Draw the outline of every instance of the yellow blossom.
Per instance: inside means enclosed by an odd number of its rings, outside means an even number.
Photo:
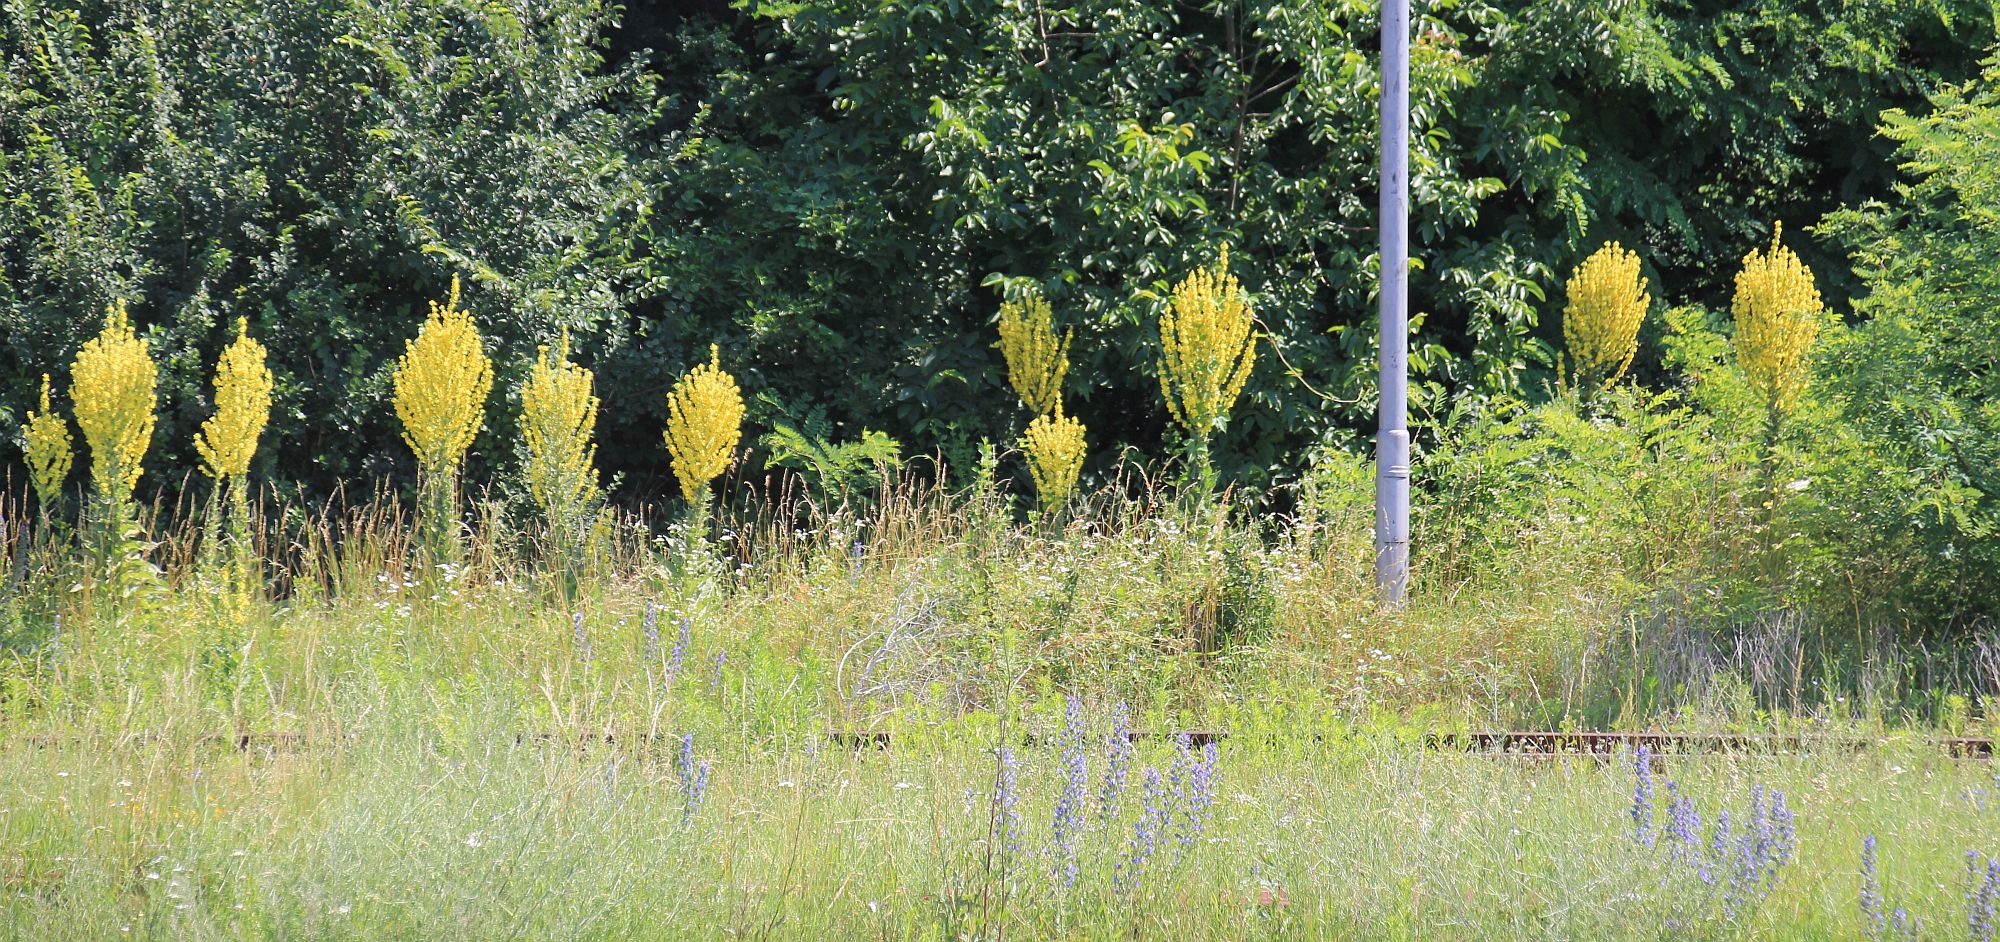
[[[493,381],[491,363],[482,351],[481,339],[469,313],[459,307],[460,284],[454,275],[448,300],[443,304],[431,301],[429,314],[417,337],[409,342],[393,376],[393,403],[403,427],[404,439],[427,472],[448,472],[456,468],[481,428],[484,406]]]
[[[238,336],[221,354],[213,381],[215,392],[215,412],[202,426],[195,439],[195,446],[209,475],[218,480],[240,476],[246,473],[270,414],[274,379],[266,364],[266,348],[248,335],[246,320],[238,318]]]
[[[1808,383],[1808,355],[1819,334],[1822,301],[1811,274],[1797,255],[1781,245],[1782,225],[1775,227],[1771,246],[1762,252],[1753,251],[1745,257],[1743,271],[1736,277],[1733,310],[1736,321],[1734,343],[1740,363],[1750,383],[1776,414],[1789,413]]]
[[[1085,427],[1076,419],[1064,416],[1058,411],[1035,418],[1027,428],[1021,446],[1027,458],[1031,475],[1042,507],[1046,510],[1058,508],[1067,501],[1077,482],[1086,450]]]
[[[664,437],[674,472],[688,501],[695,503],[709,482],[726,470],[741,435],[741,423],[744,407],[735,379],[719,368],[719,348],[711,346],[711,362],[699,366],[679,379],[668,397],[669,413]]]
[[[128,318],[124,301],[111,305],[104,330],[81,347],[72,366],[72,395],[78,425],[91,451],[93,480],[98,488],[108,494],[128,494],[142,474],[141,462],[149,447],[156,420],[156,370],[145,341],[138,338]]]
[[[526,476],[531,496],[550,514],[589,503],[597,494],[593,436],[600,401],[592,394],[593,372],[569,361],[569,336],[565,329],[553,356],[547,347],[542,348],[522,388],[522,431],[527,451]]]
[[[73,444],[67,422],[53,410],[51,402],[50,377],[43,373],[39,409],[29,413],[24,431],[26,457],[32,485],[37,496],[45,506],[59,499],[61,489],[71,470],[73,458]]]
[[[1248,379],[1255,359],[1254,319],[1249,300],[1237,279],[1228,270],[1228,246],[1224,245],[1214,268],[1194,270],[1174,291],[1169,308],[1159,320],[1162,354],[1159,369],[1161,387],[1173,419],[1197,439],[1205,439],[1227,415]]]
[[[1637,350],[1637,333],[1652,301],[1640,271],[1640,257],[1614,242],[1600,249],[1583,262],[1567,284],[1568,303],[1564,313],[1564,338],[1580,383],[1610,387],[1627,371]]]
[[[1033,293],[1019,302],[1002,303],[999,318],[1000,347],[1007,365],[1010,383],[1030,410],[1037,415],[1043,415],[1059,409],[1063,381],[1069,365],[1067,354],[1073,330],[1058,338],[1053,328],[1050,304],[1038,293]]]

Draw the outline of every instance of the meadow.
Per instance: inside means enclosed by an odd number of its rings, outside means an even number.
[[[1633,642],[1645,624],[1589,590],[1606,571],[1472,599],[1425,590],[1401,613],[1378,610],[1369,576],[1366,489],[1327,490],[1261,540],[1222,506],[1102,489],[1064,521],[1019,520],[1004,492],[891,481],[861,514],[798,505],[761,519],[718,511],[714,526],[624,518],[581,587],[500,539],[470,540],[460,563],[413,567],[413,527],[385,497],[340,516],[260,515],[255,544],[273,547],[273,596],[232,599],[225,566],[201,562],[199,525],[150,549],[162,571],[119,595],[103,580],[56,586],[64,617],[7,667],[0,806],[0,919],[22,938],[884,938],[1990,938],[2000,879],[1985,857],[2000,832],[2000,783],[1990,762],[1949,757],[1934,736],[1990,733],[1978,701],[1927,695],[1980,686],[1971,666],[1918,664],[1916,651],[1874,653],[1903,669],[1858,672],[1838,691],[1793,687],[1781,668],[1810,656],[1809,634],[1747,654],[1732,634],[1680,656],[1678,676]],[[1517,759],[1425,747],[1426,732],[1581,725],[1606,728],[1798,733],[1826,739],[1803,750]],[[14,611],[33,610],[41,568],[15,556]],[[1681,677],[1672,691],[1647,693],[1646,677]]]
[[[1296,1],[610,4],[596,0],[49,0],[0,6],[0,716],[0,939],[1718,939],[1971,940],[2000,936],[2000,664],[2000,276],[2000,71],[1990,2],[1696,4],[1469,1],[1418,4],[1413,72],[1412,575],[1402,604],[1374,585],[1374,225],[1376,4]],[[1466,745],[1499,730],[1629,735],[1615,751],[1521,756]]]

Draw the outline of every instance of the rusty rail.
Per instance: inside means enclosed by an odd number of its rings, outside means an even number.
[[[1951,758],[1988,760],[1995,757],[1995,739],[1957,736],[1899,739],[1885,736],[1585,731],[1468,731],[1425,733],[1419,740],[1423,748],[1494,757],[1540,758],[1570,756],[1611,758],[1643,747],[1656,756],[1711,754],[1777,754],[1813,751],[1866,751],[1897,742],[1922,741],[1943,750]],[[314,751],[326,742],[297,732],[250,732],[202,734],[188,741],[193,746],[240,751]],[[567,743],[578,747],[678,742],[677,733],[607,732],[573,734],[524,732],[513,735],[516,744]],[[834,730],[825,734],[828,743],[857,750],[888,750],[893,746],[894,734],[886,730]],[[1226,729],[1133,732],[1130,741],[1167,740],[1184,736],[1197,748],[1232,738]],[[85,743],[82,736],[31,735],[23,738],[23,743],[42,748]],[[112,737],[113,748],[158,741],[163,737],[150,733],[129,733]],[[1053,738],[1030,736],[1028,741],[1048,744]]]

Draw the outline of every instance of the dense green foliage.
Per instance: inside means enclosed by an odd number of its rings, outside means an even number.
[[[126,297],[164,362],[159,485],[190,465],[189,433],[206,412],[205,372],[239,315],[272,350],[279,405],[261,475],[318,489],[382,474],[407,475],[386,403],[388,362],[454,272],[468,275],[467,301],[492,344],[503,392],[564,325],[606,389],[604,462],[630,477],[623,501],[666,493],[658,435],[666,386],[714,340],[724,345],[750,393],[770,393],[752,425],[823,409],[841,441],[870,428],[970,468],[977,441],[1018,434],[990,334],[1001,293],[1039,282],[1078,337],[1069,395],[1102,460],[1129,445],[1164,456],[1150,326],[1168,283],[1228,240],[1271,345],[1215,454],[1225,477],[1255,483],[1294,477],[1311,445],[1359,446],[1372,386],[1374,8],[1363,2],[801,2],[617,10],[595,0],[306,2],[64,1],[11,3],[0,16],[0,330],[0,430],[12,439],[42,371],[67,359],[111,297]],[[1442,410],[1445,396],[1538,395],[1549,374],[1559,274],[1606,239],[1641,248],[1666,299],[1718,302],[1740,254],[1780,218],[1800,229],[1841,204],[1890,195],[1890,145],[1870,133],[1884,108],[1924,109],[1926,93],[1969,77],[1995,31],[1992,11],[1976,0],[1872,4],[1770,0],[1721,4],[1482,0],[1421,5],[1415,61],[1418,345],[1423,409]],[[472,468],[509,462],[510,408],[496,408]],[[1846,285],[1839,255],[1807,251],[1832,288]]]

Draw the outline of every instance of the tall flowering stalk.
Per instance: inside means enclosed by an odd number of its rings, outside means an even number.
[[[1028,426],[1021,443],[1042,509],[1047,513],[1059,509],[1067,502],[1075,487],[1086,451],[1085,428],[1079,420],[1062,415],[1059,405],[1055,412],[1037,417]]]
[[[711,345],[711,362],[702,364],[680,378],[668,396],[669,412],[664,438],[683,496],[692,506],[705,503],[709,482],[726,470],[741,436],[741,422],[744,410],[740,391],[733,377],[719,367],[719,348]]]
[[[1160,319],[1161,358],[1158,367],[1162,391],[1171,416],[1187,435],[1193,478],[1205,485],[1210,477],[1208,440],[1224,422],[1247,381],[1255,361],[1254,317],[1249,298],[1229,269],[1228,247],[1224,244],[1214,267],[1193,271],[1174,289],[1170,304]]]
[[[1778,224],[1767,250],[1749,252],[1736,279],[1733,305],[1736,327],[1733,339],[1740,365],[1750,386],[1760,395],[1766,408],[1766,510],[1773,515],[1783,493],[1778,488],[1778,456],[1774,446],[1780,438],[1783,422],[1802,397],[1809,380],[1809,354],[1819,335],[1823,304],[1811,274],[1796,254],[1781,245],[1782,225]]]
[[[1003,303],[999,315],[1000,346],[1007,366],[1010,383],[1032,414],[1040,416],[1059,411],[1063,383],[1069,364],[1068,354],[1073,330],[1058,337],[1053,327],[1051,307],[1037,291],[1020,300]]]
[[[1089,781],[1087,752],[1088,734],[1080,702],[1073,696],[1065,700],[1065,717],[1060,740],[1063,789],[1052,814],[1052,855],[1055,859],[1056,875],[1065,888],[1073,886],[1078,876],[1077,841],[1086,828]]]
[[[1130,770],[1135,751],[1133,744],[1129,706],[1122,700],[1113,705],[1112,726],[1105,743],[1105,773],[1100,787],[1098,819],[1100,827],[1108,827],[1120,817],[1122,796],[1128,785]]]
[[[394,409],[403,426],[403,439],[417,457],[424,546],[434,559],[455,557],[459,524],[457,517],[457,476],[464,457],[482,425],[485,403],[493,382],[491,363],[482,350],[481,337],[469,313],[460,306],[460,282],[455,275],[446,302],[431,301],[428,315],[416,338],[410,340],[392,378]]]
[[[227,496],[233,582],[238,600],[248,593],[256,560],[249,546],[247,472],[270,414],[275,379],[266,364],[267,350],[247,333],[247,320],[238,318],[236,339],[221,353],[214,378],[215,411],[196,434],[194,444],[205,470]]]
[[[1008,863],[1020,850],[1022,827],[1019,809],[1018,762],[1012,749],[1001,745],[997,751],[995,775],[989,810],[989,856],[998,858],[1000,867],[1004,871]]]
[[[1563,318],[1565,342],[1579,389],[1587,390],[1614,385],[1628,369],[1637,351],[1637,335],[1651,301],[1638,256],[1614,242],[1600,249],[1583,262],[1567,284],[1568,301]]]
[[[1628,809],[1633,845],[1662,883],[1661,895],[1682,910],[1673,926],[1682,935],[1698,935],[1694,920],[1731,924],[1747,919],[1771,894],[1784,868],[1793,861],[1797,848],[1796,818],[1782,792],[1754,785],[1747,809],[1721,810],[1705,825],[1692,800],[1682,795],[1671,780],[1661,788],[1669,797],[1665,822],[1660,822],[1655,802],[1656,788],[1649,755],[1641,749],[1633,760],[1634,785]]]
[[[524,473],[530,494],[544,514],[546,537],[553,555],[560,559],[572,588],[583,564],[589,538],[595,526],[595,504],[598,494],[593,437],[600,402],[593,392],[593,373],[569,360],[569,336],[565,329],[554,352],[543,346],[521,389],[522,412],[521,427],[525,450]]]
[[[67,422],[52,408],[50,377],[44,373],[38,409],[29,412],[24,430],[24,452],[33,489],[44,510],[56,507],[60,502],[62,488],[68,478],[73,462],[73,442]]]
[[[1735,282],[1733,312],[1736,322],[1734,342],[1740,364],[1751,386],[1764,398],[1775,420],[1793,410],[1808,383],[1808,356],[1819,335],[1823,303],[1811,273],[1796,254],[1781,244],[1782,224],[1777,225],[1769,248],[1747,254]]]
[[[157,371],[146,342],[137,336],[121,300],[110,307],[103,332],[83,345],[72,364],[72,393],[77,423],[91,452],[91,477],[97,505],[96,525],[100,562],[109,563],[114,555],[135,559],[138,554],[135,513],[132,498],[155,427]]]

